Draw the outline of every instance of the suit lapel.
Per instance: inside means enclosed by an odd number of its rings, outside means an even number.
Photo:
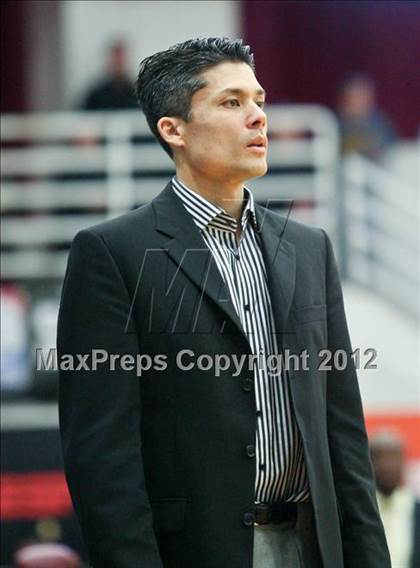
[[[162,247],[174,261],[179,269],[213,301],[217,304],[227,317],[231,319],[246,338],[243,329],[213,256],[204,241],[190,214],[185,209],[181,201],[175,194],[170,182],[164,190],[153,202],[156,218],[156,229],[170,238]]]
[[[295,286],[296,261],[295,248],[285,237],[287,219],[279,216],[256,204],[256,215],[258,226],[258,233],[260,238],[267,275],[268,285],[277,333],[281,335],[288,332],[286,325],[294,294]]]
[[[231,319],[246,338],[244,331],[214,259],[192,218],[174,192],[170,182],[160,195],[152,201],[156,216],[156,229],[170,238],[162,247],[175,262],[178,268],[214,302],[224,311],[225,315]],[[257,231],[261,243],[268,281],[268,285],[277,332],[281,335],[289,330],[285,329],[294,293],[296,263],[294,246],[284,238],[287,220],[256,204]]]

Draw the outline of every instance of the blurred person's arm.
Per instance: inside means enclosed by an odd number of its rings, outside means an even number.
[[[142,462],[140,432],[140,389],[139,380],[134,371],[124,371],[117,365],[115,371],[111,371],[108,364],[98,364],[98,370],[76,370],[60,371],[60,387],[59,396],[60,422],[65,470],[73,502],[81,527],[92,565],[96,568],[131,568],[139,566],[150,568],[162,568],[152,524],[152,515],[146,488]],[[130,303],[129,296],[119,269],[101,237],[87,230],[78,234],[73,242],[64,283],[58,325],[58,360],[65,354],[75,355],[90,353],[94,349],[104,349],[110,354],[130,354],[135,358],[138,352],[138,334],[125,332]]]
[[[340,517],[344,564],[346,568],[390,568],[390,562],[386,540],[376,501],[374,477],[370,459],[362,406],[357,377],[351,354],[352,350],[347,326],[340,281],[332,247],[329,239],[325,234],[327,253],[327,283],[328,333],[328,347],[332,354],[339,350],[346,350],[348,363],[344,370],[337,370],[332,365],[332,370],[328,371],[327,390],[327,415],[329,443],[332,467]]]

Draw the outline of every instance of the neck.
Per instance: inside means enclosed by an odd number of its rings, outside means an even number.
[[[177,169],[177,178],[189,188],[213,204],[222,208],[239,222],[242,213],[244,202],[244,198],[243,183],[228,181],[221,179],[205,179],[193,173]]]

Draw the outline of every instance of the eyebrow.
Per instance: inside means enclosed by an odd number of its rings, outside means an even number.
[[[238,88],[227,88],[223,90],[217,95],[229,94],[233,94],[242,95],[246,93],[247,92],[242,89]],[[259,88],[255,90],[255,94],[259,95],[263,95],[266,96],[266,92],[263,88]]]

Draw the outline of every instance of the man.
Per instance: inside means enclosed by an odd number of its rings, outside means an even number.
[[[81,104],[82,109],[87,110],[96,111],[130,109],[137,107],[135,95],[131,79],[127,71],[127,55],[125,43],[117,41],[110,45],[107,52],[106,71],[105,76],[101,78],[92,86],[86,94]]]
[[[383,522],[393,566],[400,568],[420,568],[420,504],[415,495],[405,483],[404,477],[405,463],[405,444],[399,432],[380,430],[373,435],[370,440],[370,447],[377,488],[377,496],[380,514]]]
[[[119,218],[79,233],[73,243],[63,290],[58,337],[59,354],[88,354],[94,349],[113,355],[114,371],[104,364],[94,370],[62,371],[60,382],[60,416],[67,480],[94,567],[199,568],[272,568],[276,567],[381,568],[389,566],[386,542],[378,514],[356,374],[351,364],[343,371],[319,371],[318,351],[322,348],[351,350],[336,267],[330,242],[324,232],[289,221],[255,204],[243,181],[266,173],[267,128],[263,89],[255,77],[251,50],[240,41],[214,38],[188,41],[143,60],[137,83],[138,98],[153,133],[175,162],[176,176],[152,203]],[[283,353],[297,357],[303,349],[308,352],[307,369],[300,365],[288,371],[285,365],[267,365]],[[125,363],[139,363],[128,372]]]
[[[379,160],[387,149],[397,141],[397,134],[390,118],[377,106],[375,85],[371,77],[358,73],[354,73],[347,77],[340,88],[338,100],[338,117],[341,133],[341,144],[343,154],[360,153],[373,160]]]

